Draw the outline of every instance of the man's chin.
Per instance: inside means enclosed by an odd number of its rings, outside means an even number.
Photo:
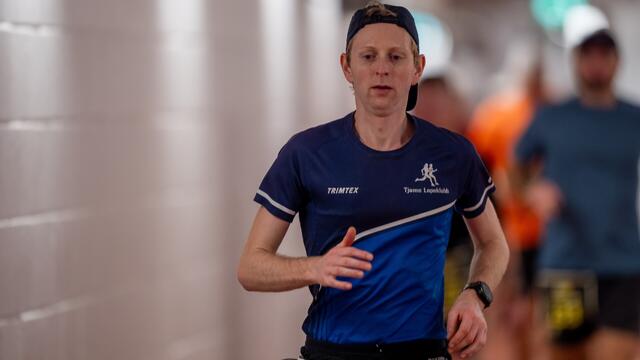
[[[381,102],[374,101],[369,104],[368,109],[372,112],[377,116],[382,116],[389,115],[397,111],[398,104],[390,101],[379,101]]]
[[[608,80],[604,79],[592,79],[588,80],[583,80],[582,83],[585,88],[590,91],[595,92],[599,92],[608,90],[611,86],[611,84]]]

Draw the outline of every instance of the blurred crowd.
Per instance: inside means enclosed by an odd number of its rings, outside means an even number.
[[[491,173],[497,188],[493,198],[512,253],[509,270],[496,295],[496,303],[487,313],[490,332],[488,344],[476,359],[640,359],[640,246],[638,225],[640,154],[640,109],[614,92],[621,48],[605,17],[595,6],[576,6],[565,18],[563,40],[571,59],[571,69],[576,91],[573,96],[557,96],[546,82],[542,57],[534,45],[527,54],[525,67],[507,85],[488,95],[474,106],[461,95],[448,71],[424,74],[419,86],[419,99],[414,112],[418,117],[468,137],[473,143]],[[445,273],[445,306],[450,305],[466,281],[466,273],[472,252],[472,245],[462,219],[458,217],[453,223]]]

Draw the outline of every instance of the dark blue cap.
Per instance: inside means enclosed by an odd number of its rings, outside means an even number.
[[[617,51],[617,44],[615,39],[613,35],[610,31],[606,29],[602,29],[588,36],[579,43],[578,48],[583,49],[592,46],[600,46],[612,49]]]
[[[396,15],[382,15],[374,13],[370,17],[366,14],[372,7],[367,7],[357,10],[352,17],[349,26],[346,41],[347,45],[360,29],[367,25],[378,23],[387,23],[394,24],[406,30],[415,42],[419,50],[419,38],[414,19],[410,12],[405,7],[383,4],[386,9],[394,13]],[[417,84],[411,86],[406,110],[409,111],[413,109],[417,101],[418,88]]]

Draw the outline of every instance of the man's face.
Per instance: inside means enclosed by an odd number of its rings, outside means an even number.
[[[574,55],[575,63],[575,67],[578,79],[579,85],[583,88],[597,91],[609,88],[613,82],[618,64],[618,56],[614,48],[607,46],[596,44],[584,46],[576,49]]]
[[[346,54],[342,54],[341,59],[342,68],[346,78],[353,86],[357,104],[367,111],[378,116],[383,116],[396,112],[405,110],[410,86],[418,82],[424,65],[424,57],[420,56],[421,66],[416,68],[411,46],[412,39],[404,29],[394,24],[378,23],[365,26],[353,37],[349,65],[346,60]]]

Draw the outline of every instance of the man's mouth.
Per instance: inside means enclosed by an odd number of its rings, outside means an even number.
[[[392,87],[385,85],[376,85],[372,87],[373,89],[380,90],[391,90],[392,88]]]

